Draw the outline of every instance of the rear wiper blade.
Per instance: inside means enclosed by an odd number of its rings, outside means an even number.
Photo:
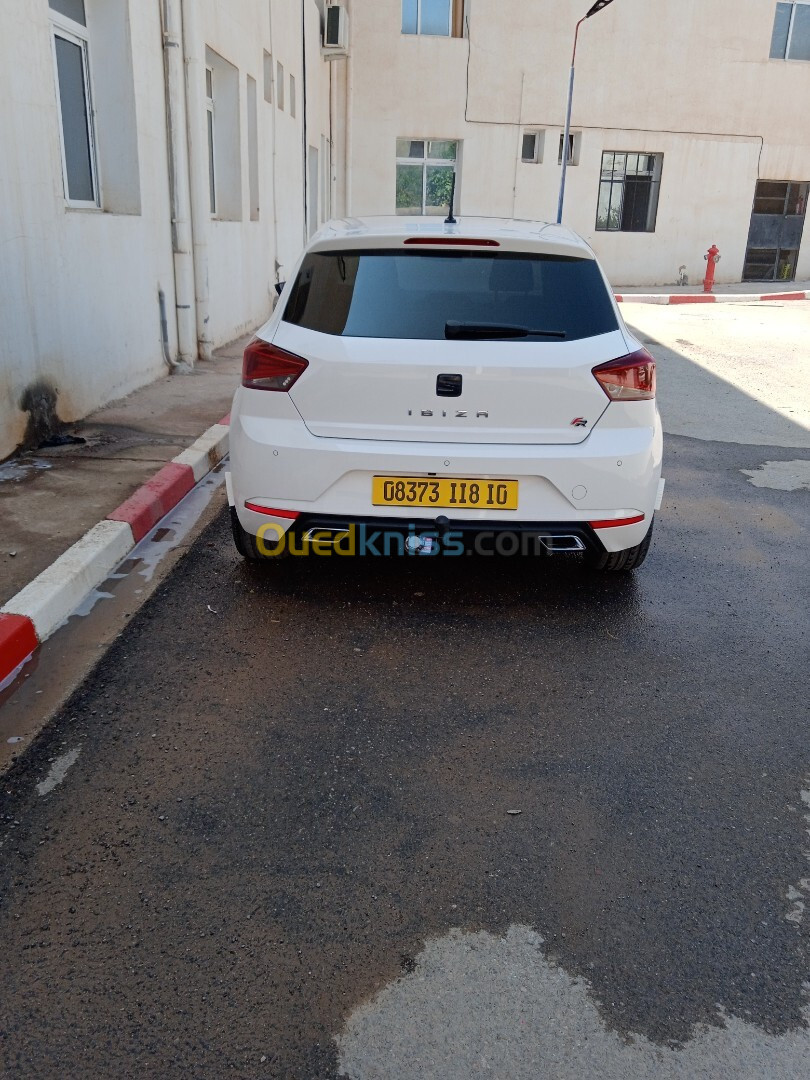
[[[481,322],[463,322],[452,320],[446,322],[445,329],[445,339],[485,339],[489,338],[502,339],[534,337],[538,336],[559,339],[563,339],[567,336],[565,331],[534,329],[520,325],[516,325]]]

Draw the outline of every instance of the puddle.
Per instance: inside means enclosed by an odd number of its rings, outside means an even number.
[[[750,483],[757,487],[788,491],[803,489],[810,489],[810,460],[800,460],[790,461],[768,461],[755,470],[740,470],[744,475],[748,476]]]
[[[804,920],[807,907],[810,903],[810,876],[798,880],[798,884],[789,888],[785,897],[791,904],[791,911],[784,917],[790,922],[800,926]],[[810,836],[810,781],[808,781],[808,788],[800,792],[800,799],[806,811],[805,816],[808,836]],[[805,852],[806,856],[810,862],[810,853]]]
[[[37,471],[51,469],[53,465],[40,459],[16,459],[0,465],[0,483],[9,482],[18,483],[32,478]]]
[[[697,1025],[691,1040],[678,1049],[657,1045],[641,1035],[606,1028],[585,980],[572,977],[544,957],[542,937],[527,926],[512,925],[504,938],[483,932],[451,931],[447,936],[429,941],[408,972],[354,1012],[337,1040],[340,1074],[351,1080],[401,1080],[405,1077],[440,1077],[444,1080],[466,1080],[473,1076],[508,1077],[512,1080],[536,1080],[540,1077],[598,1077],[602,1080],[686,1080],[696,1077],[733,1077],[739,1080],[791,1080],[806,1075],[810,1053],[810,1030],[805,1028],[777,1037],[718,1008],[717,1026]]]

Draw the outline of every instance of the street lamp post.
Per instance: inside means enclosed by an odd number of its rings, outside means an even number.
[[[575,59],[579,29],[582,23],[608,6],[613,0],[596,0],[587,13],[576,25],[569,81],[568,97],[563,145],[561,181],[559,195],[557,219],[558,224],[562,223],[562,218],[569,151],[569,142],[575,70]]]

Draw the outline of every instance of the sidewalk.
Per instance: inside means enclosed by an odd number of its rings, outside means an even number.
[[[0,607],[42,572],[95,525],[107,517],[165,465],[229,412],[231,399],[238,380],[245,337],[217,351],[212,362],[199,362],[191,375],[169,375],[67,427],[67,432],[85,439],[86,443],[30,452],[0,465]]]
[[[704,294],[701,280],[697,284],[686,286],[613,286],[618,302],[659,304],[736,302],[745,303],[786,299],[810,299],[810,281],[798,282],[747,282],[715,285],[711,294]]]

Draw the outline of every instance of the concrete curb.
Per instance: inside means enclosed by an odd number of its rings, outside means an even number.
[[[615,294],[615,298],[618,303],[635,303],[665,305],[698,304],[766,302],[800,300],[810,299],[810,291],[763,294],[635,294],[631,293]]]
[[[3,608],[3,612],[25,617],[30,620],[40,643],[51,635],[81,602],[88,592],[107,577],[111,571],[134,546],[132,530],[123,522],[105,520],[95,526],[23,589]]]
[[[188,465],[172,461],[166,465],[122,504],[108,515],[109,520],[124,524],[130,528],[134,542],[139,542],[161,518],[189,492],[195,483],[193,469]]]
[[[0,609],[0,685],[9,681],[42,643],[58,629],[92,589],[98,586],[148,532],[213,468],[227,455],[229,448],[229,415],[210,428],[193,444],[161,469],[129,498],[89,531]]]

